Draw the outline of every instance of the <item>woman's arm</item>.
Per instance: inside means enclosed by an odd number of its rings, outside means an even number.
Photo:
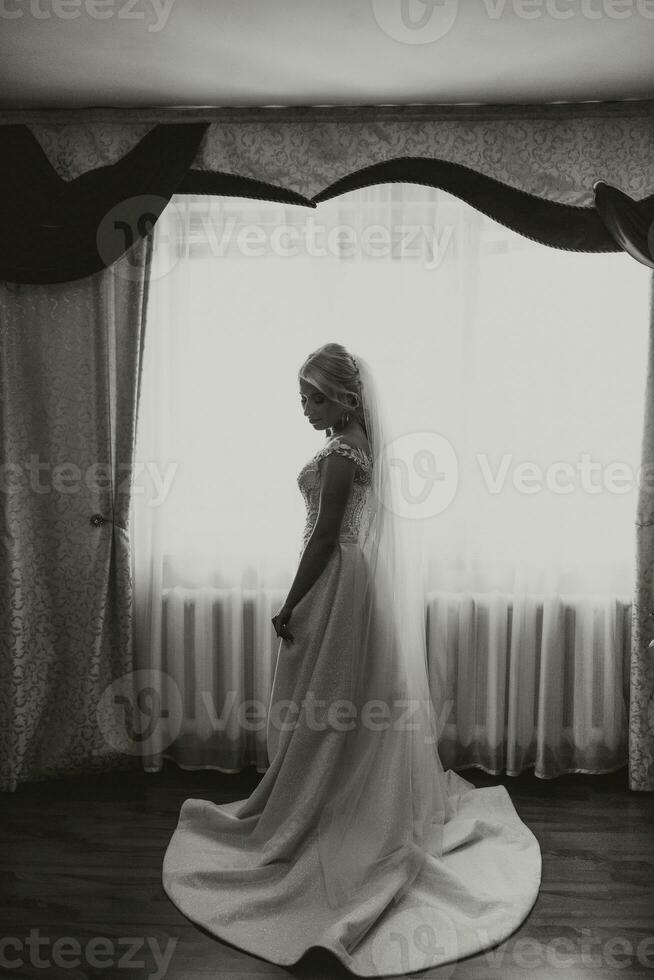
[[[343,518],[355,475],[356,464],[351,458],[335,453],[330,453],[320,461],[321,487],[319,509],[315,525],[303,553],[292,585],[284,605],[285,609],[292,609],[309,590],[321,575],[338,541]]]

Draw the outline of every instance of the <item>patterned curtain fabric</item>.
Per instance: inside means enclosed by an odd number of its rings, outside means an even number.
[[[153,240],[147,235],[110,269],[74,282],[55,285],[0,284],[0,430],[3,482],[1,499],[0,608],[0,790],[13,792],[22,781],[132,765],[134,758],[119,749],[111,735],[112,709],[110,687],[132,669],[132,596],[127,522],[130,499],[130,479],[148,286],[146,274]]]
[[[650,332],[642,444],[641,477],[636,520],[636,579],[633,603],[630,684],[629,757],[629,785],[632,790],[654,791],[654,276],[652,276],[650,293],[651,305]]]
[[[356,114],[333,121],[265,122],[211,124],[191,168],[232,172],[292,189],[311,198],[338,180],[372,164],[404,157],[432,158],[459,164],[545,200],[582,207],[593,205],[592,183],[599,178],[638,198],[654,193],[654,160],[651,150],[654,134],[654,112],[650,102],[645,109],[620,106],[620,112],[576,107],[574,113],[540,113],[533,107],[514,107],[500,113],[463,113],[459,118],[421,119],[419,115],[406,121],[401,111],[359,122]]]

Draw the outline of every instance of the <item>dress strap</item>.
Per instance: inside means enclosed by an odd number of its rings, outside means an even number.
[[[317,462],[331,453],[336,453],[351,459],[360,466],[363,470],[368,471],[371,467],[371,461],[365,451],[358,447],[353,447],[342,441],[339,436],[333,436],[327,443],[313,458]]]

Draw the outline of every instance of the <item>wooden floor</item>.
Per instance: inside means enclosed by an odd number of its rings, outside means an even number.
[[[0,794],[0,977],[67,980],[100,977],[116,980],[253,980],[264,977],[347,978],[352,976],[329,953],[313,950],[292,968],[277,967],[218,940],[189,922],[168,899],[161,885],[161,862],[183,801],[190,796],[220,802],[247,797],[261,777],[251,769],[232,777],[212,771],[185,772],[168,762],[162,773],[126,772],[21,785],[15,794]],[[521,817],[539,839],[543,860],[542,890],[528,918],[513,935],[493,949],[443,967],[411,975],[417,977],[515,980],[557,978],[654,977],[654,794],[628,791],[626,769],[606,776],[567,775],[553,780],[538,780],[531,769],[520,777],[492,777],[475,768],[459,772],[477,786],[504,783]],[[40,946],[29,946],[30,929]]]

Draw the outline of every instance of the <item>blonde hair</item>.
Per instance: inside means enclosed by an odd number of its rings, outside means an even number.
[[[304,380],[318,389],[325,397],[338,403],[350,416],[358,420],[368,435],[365,424],[363,406],[364,392],[355,357],[348,352],[345,347],[337,343],[328,343],[313,351],[305,360],[298,373],[298,380]]]

